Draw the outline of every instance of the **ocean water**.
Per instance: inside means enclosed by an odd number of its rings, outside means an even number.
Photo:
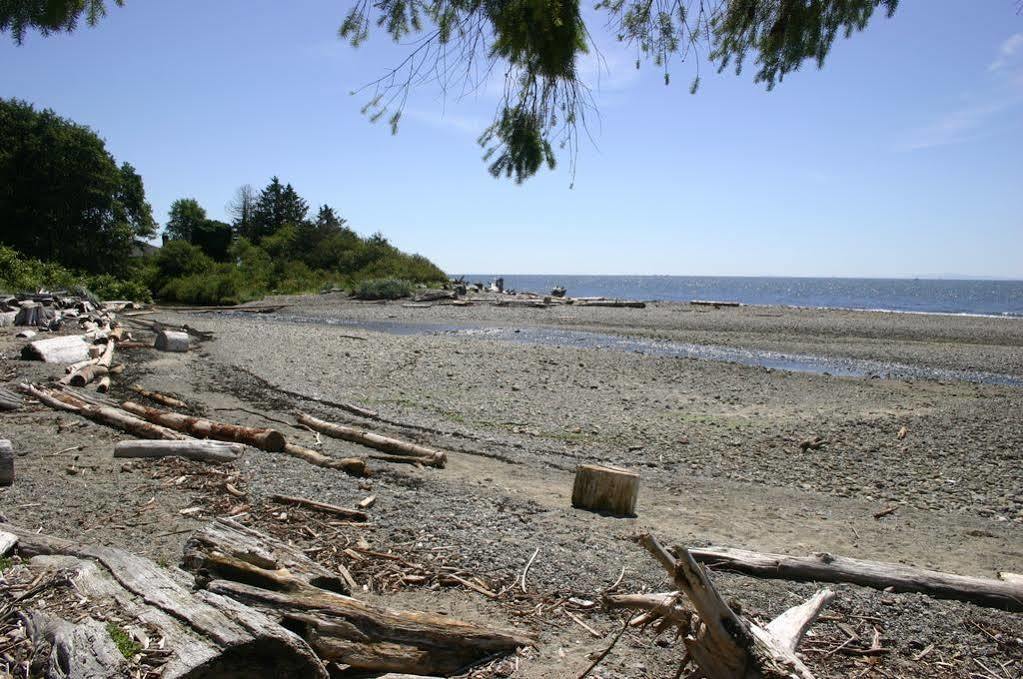
[[[557,286],[566,286],[568,295],[573,297],[594,296],[652,301],[690,301],[696,299],[739,302],[745,304],[880,310],[903,312],[923,312],[1023,317],[1023,281],[910,279],[659,276],[614,276],[467,274],[466,281],[488,283],[498,275],[504,276],[506,289],[545,293]]]

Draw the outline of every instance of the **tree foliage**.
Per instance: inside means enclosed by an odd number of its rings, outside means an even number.
[[[169,239],[193,242],[193,235],[207,218],[206,210],[193,198],[182,198],[174,201],[169,211],[169,218],[165,226],[165,233]]]
[[[124,272],[137,239],[153,236],[156,227],[150,206],[146,201],[142,179],[128,162],[118,166],[100,138],[91,129],[60,117],[50,110],[38,111],[23,101],[0,99],[0,241],[27,255],[93,273]]]
[[[591,47],[591,37],[580,11],[580,0],[356,0],[340,26],[339,35],[356,47],[367,40],[374,25],[402,44],[415,37],[413,49],[399,65],[368,85],[373,93],[364,110],[373,122],[385,117],[396,132],[410,89],[425,84],[440,85],[443,91],[468,90],[478,88],[491,73],[505,73],[504,92],[492,123],[479,138],[490,173],[523,181],[545,166],[554,167],[555,148],[567,148],[572,159],[578,146],[578,132],[592,106],[587,84],[580,79],[579,60]],[[756,65],[755,80],[770,89],[810,59],[821,67],[836,38],[864,29],[879,8],[890,18],[899,0],[598,0],[597,5],[618,40],[636,48],[642,56],[662,70],[665,83],[669,84],[671,63],[696,61],[690,91],[698,89],[700,53],[720,71],[731,68],[739,75],[748,61]],[[0,0],[0,30],[10,30],[19,42],[29,26],[46,32],[73,28],[82,14],[92,24],[103,12],[103,0]],[[259,238],[279,228],[286,220],[262,231]]]

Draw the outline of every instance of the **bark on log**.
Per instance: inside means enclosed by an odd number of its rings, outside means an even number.
[[[189,347],[189,334],[185,332],[162,329],[156,332],[155,348],[161,351],[174,352],[187,352]]]
[[[194,439],[196,440],[156,440],[124,441],[116,443],[113,456],[117,458],[155,458],[175,456],[203,462],[218,463],[235,461],[244,450],[244,446],[225,442]]]
[[[305,642],[276,624],[274,620],[227,597],[206,591],[192,592],[182,572],[161,568],[148,560],[111,547],[85,545],[34,533],[26,529],[4,526],[19,537],[18,552],[24,556],[36,556],[28,564],[33,568],[68,571],[75,599],[86,598],[89,605],[75,607],[87,615],[97,608],[116,612],[117,618],[133,620],[139,628],[153,630],[164,639],[164,647],[169,653],[160,675],[165,679],[181,678],[196,679],[226,676],[286,676],[327,678],[326,670]],[[73,626],[65,622],[54,627],[41,625],[41,638],[48,638],[53,646],[45,676],[93,678],[121,676],[126,669],[124,657],[115,650],[111,657],[105,645],[96,648],[100,640],[111,640],[102,625],[98,629],[90,621]],[[98,668],[92,675],[78,672],[89,667]],[[35,612],[25,613],[34,620]]]
[[[137,385],[133,385],[131,388],[132,391],[161,404],[165,406],[181,409],[188,409],[188,404],[168,395],[158,392],[147,390]]]
[[[304,498],[276,494],[271,496],[272,500],[279,503],[295,505],[330,514],[354,521],[363,522],[368,520],[368,516],[363,511],[345,508]]]
[[[329,436],[353,442],[391,454],[419,457],[427,460],[424,464],[443,468],[446,464],[447,456],[445,452],[417,444],[400,440],[347,426],[324,421],[300,412],[297,416],[298,422]]]
[[[185,546],[182,564],[188,571],[201,572],[205,580],[218,579],[233,580],[268,589],[289,591],[308,585],[341,594],[351,594],[350,588],[342,577],[310,559],[300,550],[245,526],[229,518],[219,518],[189,538]]]
[[[109,372],[108,368],[97,363],[96,365],[88,365],[71,374],[68,382],[73,386],[81,387],[86,385],[98,378],[105,376]]]
[[[145,421],[116,408],[86,402],[72,395],[26,384],[22,384],[18,387],[24,392],[53,408],[74,413],[99,423],[119,429],[143,438],[152,439],[185,440],[191,438],[186,435],[165,427]]]
[[[13,446],[9,440],[4,439],[0,439],[0,486],[8,486],[12,485],[15,479],[14,458]]]
[[[1023,611],[1023,584],[1007,582],[993,579],[964,576],[913,567],[902,564],[870,561],[837,556],[824,553],[801,557],[728,548],[710,547],[690,550],[693,558],[700,562],[714,564],[715,568],[731,570],[761,577],[836,583],[850,583],[880,589],[890,588],[899,592],[918,592],[941,598],[961,600],[1012,611]]]
[[[286,442],[284,435],[272,429],[247,427],[163,411],[127,401],[121,404],[124,410],[157,424],[187,433],[198,438],[206,438],[241,443],[271,452],[283,452]]]
[[[813,679],[813,674],[794,653],[804,633],[823,607],[835,595],[827,590],[820,591],[808,602],[784,612],[764,629],[734,612],[724,601],[703,569],[694,559],[689,549],[680,549],[677,558],[666,550],[650,534],[640,536],[639,541],[664,567],[680,592],[686,595],[695,609],[697,621],[686,628],[684,642],[691,657],[698,667],[695,676],[717,679]]]
[[[512,652],[517,647],[531,645],[535,641],[520,632],[485,627],[459,621],[446,616],[420,612],[394,610],[312,587],[301,587],[293,591],[271,591],[227,580],[215,580],[206,585],[210,591],[231,597],[281,619],[284,626],[295,631],[306,640],[321,659],[336,662],[366,671],[448,675],[473,662],[496,653]]]
[[[88,360],[88,343],[83,335],[70,335],[38,340],[28,343],[22,350],[22,358],[28,360],[41,360],[47,363],[55,363],[68,364]]]
[[[336,458],[295,444],[287,443],[282,451],[286,454],[303,460],[314,465],[326,468],[339,469],[351,475],[360,477],[370,475],[364,459],[360,458]]]
[[[577,466],[572,495],[572,506],[597,511],[606,511],[619,516],[634,516],[639,487],[639,474],[621,468],[605,465],[593,465],[586,464]]]

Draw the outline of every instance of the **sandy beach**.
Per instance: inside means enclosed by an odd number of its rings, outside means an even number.
[[[650,530],[668,544],[721,545],[794,554],[825,552],[987,577],[1023,570],[1023,387],[1023,321],[1017,319],[758,307],[709,309],[662,302],[639,309],[557,307],[548,309],[354,302],[336,294],[267,300],[288,305],[269,315],[159,311],[150,318],[211,332],[214,337],[183,356],[138,349],[126,354],[124,384],[173,393],[209,417],[280,428],[289,439],[336,456],[359,455],[360,446],[319,437],[289,424],[296,410],[409,438],[450,451],[447,469],[379,464],[374,478],[363,480],[258,450],[233,463],[256,522],[276,520],[262,508],[278,492],[349,506],[373,493],[372,526],[357,533],[372,546],[417,563],[444,558],[499,590],[515,583],[532,554],[528,592],[490,599],[466,588],[391,587],[362,570],[370,595],[390,605],[421,608],[538,633],[539,646],[483,669],[496,677],[517,662],[516,677],[575,677],[619,628],[618,616],[595,609],[578,612],[596,635],[562,613],[536,612],[536,604],[569,596],[594,601],[623,574],[616,591],[663,591],[668,585],[654,563],[629,538]],[[4,437],[19,440],[18,482],[0,495],[7,520],[61,535],[83,535],[174,564],[188,531],[223,507],[223,500],[197,482],[200,465],[123,464],[109,455],[118,432],[52,410],[37,408],[4,417]],[[806,662],[819,676],[962,677],[978,669],[971,658],[997,664],[1023,659],[1023,624],[1018,615],[917,594],[896,594],[836,584],[837,596],[805,649]],[[611,463],[639,471],[642,480],[636,518],[611,518],[570,507],[574,467],[585,462]],[[672,677],[683,650],[671,637],[633,629],[592,677]],[[723,592],[756,619],[768,619],[815,591],[813,584],[759,579],[721,572],[713,575]],[[19,343],[7,332],[2,341],[4,382],[43,380],[59,368],[15,359]],[[848,638],[838,622],[869,638],[876,627],[889,651],[872,658],[829,652]],[[747,359],[731,362],[667,355],[683,344],[691,354],[707,347],[740,351]],[[323,402],[340,400],[374,409],[393,424],[363,420]],[[798,371],[751,365],[764,356],[816,358]],[[825,442],[818,450],[801,449],[800,442],[817,435]],[[70,431],[84,448],[65,453]],[[122,385],[112,395],[129,398]]]

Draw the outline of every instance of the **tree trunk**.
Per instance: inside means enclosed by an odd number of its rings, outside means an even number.
[[[572,506],[597,511],[605,511],[618,516],[634,516],[639,487],[639,477],[637,473],[613,466],[584,464],[577,467],[572,496]]]
[[[247,427],[163,411],[127,401],[122,404],[122,408],[151,422],[190,434],[198,438],[208,438],[245,444],[271,452],[283,452],[286,442],[284,435],[273,429]]]
[[[941,598],[962,600],[1012,611],[1023,611],[1023,584],[984,578],[964,576],[917,568],[901,564],[869,561],[836,556],[824,553],[803,557],[757,552],[728,548],[709,547],[689,550],[695,560],[705,563],[712,563],[715,567],[762,577],[837,583],[851,583],[881,589],[891,588],[900,592],[919,592]]]
[[[155,458],[175,456],[203,462],[218,463],[235,461],[244,450],[244,445],[215,441],[197,440],[151,440],[118,442],[115,446],[114,458]]]
[[[301,423],[315,430],[333,437],[357,443],[392,454],[418,457],[423,459],[425,464],[438,467],[445,467],[447,456],[445,452],[433,449],[425,446],[388,437],[355,428],[324,421],[303,413],[298,413],[297,420]]]
[[[73,335],[69,336],[61,336],[29,342],[22,350],[22,358],[28,360],[41,360],[47,363],[55,363],[68,364],[89,360],[88,349],[89,345],[83,335]]]
[[[155,348],[161,351],[174,352],[187,352],[189,348],[189,336],[187,332],[182,332],[162,329],[156,332]]]
[[[74,624],[28,610],[19,611],[36,638],[46,641],[52,648],[44,676],[92,678],[125,676],[128,668],[125,659],[112,644],[105,621],[114,618],[125,622],[116,625],[123,630],[130,627],[162,639],[167,654],[160,674],[164,678],[206,679],[223,676],[285,676],[327,678],[327,672],[306,643],[276,624],[273,619],[224,596],[205,591],[193,592],[180,571],[161,568],[151,561],[111,547],[84,545],[9,526],[4,527],[19,536],[18,551],[22,556],[34,556],[28,564],[34,571],[66,571],[72,588],[65,594],[75,605],[78,622]],[[59,595],[59,591],[51,590],[50,600]]]

